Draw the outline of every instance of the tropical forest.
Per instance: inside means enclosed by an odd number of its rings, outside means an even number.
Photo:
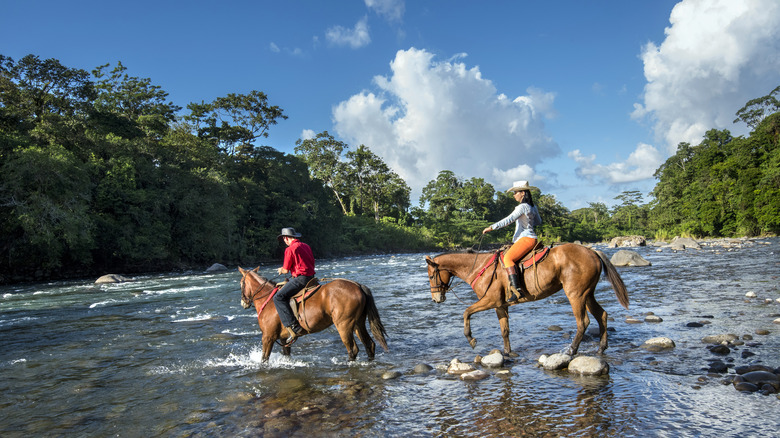
[[[317,257],[478,247],[509,242],[513,227],[483,236],[480,230],[508,214],[516,204],[511,195],[479,178],[468,179],[446,170],[434,175],[414,204],[408,184],[371,151],[371,145],[348,145],[324,131],[295,143],[293,155],[261,144],[277,123],[288,116],[261,91],[227,95],[210,102],[191,102],[182,107],[168,100],[168,93],[149,79],[132,76],[123,64],[100,66],[89,71],[30,54],[18,60],[0,56],[0,283],[83,277],[111,272],[132,273],[201,269],[215,263],[249,266],[281,257],[282,249],[276,238],[283,226],[301,231]],[[777,235],[780,230],[780,86],[735,109],[735,121],[750,128],[749,136],[733,137],[728,130],[709,130],[699,144],[679,143],[677,152],[655,171],[656,184],[652,192],[622,191],[611,208],[599,201],[571,212],[550,193],[532,193],[544,222],[537,230],[543,242],[599,242],[623,235],[639,235],[663,241],[680,235],[698,238]]]

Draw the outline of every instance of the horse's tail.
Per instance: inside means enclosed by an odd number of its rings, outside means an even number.
[[[627,290],[622,279],[614,266],[603,252],[598,250],[594,250],[601,261],[605,271],[606,276],[612,287],[620,304],[626,309],[628,310],[629,306],[629,300]]]
[[[366,297],[366,301],[365,310],[372,334],[385,351],[389,351],[389,349],[385,338],[387,335],[386,331],[381,321],[378,310],[376,306],[374,298],[371,291],[367,286],[360,284],[360,287]]]

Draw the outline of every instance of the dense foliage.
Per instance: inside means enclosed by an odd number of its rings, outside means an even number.
[[[512,229],[482,237],[480,229],[512,211],[514,199],[477,177],[465,181],[450,171],[443,171],[424,188],[418,206],[411,207],[409,186],[364,144],[354,149],[325,132],[296,143],[295,156],[258,144],[279,121],[287,118],[282,109],[269,103],[265,93],[230,94],[210,102],[190,103],[184,109],[167,100],[167,93],[147,79],[130,76],[123,64],[100,66],[90,72],[29,55],[17,61],[0,54],[0,262],[0,282],[94,274],[203,267],[215,262],[249,265],[281,256],[276,237],[281,227],[292,226],[303,232],[318,257],[363,252],[416,250],[508,242]],[[644,205],[641,192],[623,192],[611,210],[602,202],[571,212],[550,195],[532,192],[545,224],[538,230],[545,241],[597,241],[624,234],[709,236],[777,233],[780,228],[780,174],[778,86],[770,95],[750,101],[736,116],[755,130],[746,138],[732,138],[728,131],[709,131],[700,145],[680,144],[678,151],[656,173],[659,182]]]

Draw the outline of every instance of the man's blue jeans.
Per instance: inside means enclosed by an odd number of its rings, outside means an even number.
[[[292,311],[289,304],[290,298],[307,285],[308,281],[313,277],[300,275],[290,279],[274,296],[273,300],[283,326],[287,327],[291,327],[293,323],[297,322]]]

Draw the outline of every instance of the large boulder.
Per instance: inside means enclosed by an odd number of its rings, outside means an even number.
[[[675,237],[669,245],[669,248],[676,250],[695,249],[701,249],[701,247],[694,239],[683,237]]]
[[[218,263],[215,263],[208,268],[207,268],[205,272],[209,273],[211,272],[215,272],[226,271],[227,267],[223,265]]]
[[[613,238],[608,245],[609,248],[626,247],[646,246],[646,239],[642,236],[634,235],[632,236],[621,236]]]
[[[640,255],[634,251],[628,250],[618,250],[612,257],[610,261],[613,265],[618,266],[649,266],[652,264],[646,260]]]
[[[95,282],[95,284],[104,284],[119,283],[124,282],[131,281],[131,279],[115,274],[107,274],[98,278]]]

